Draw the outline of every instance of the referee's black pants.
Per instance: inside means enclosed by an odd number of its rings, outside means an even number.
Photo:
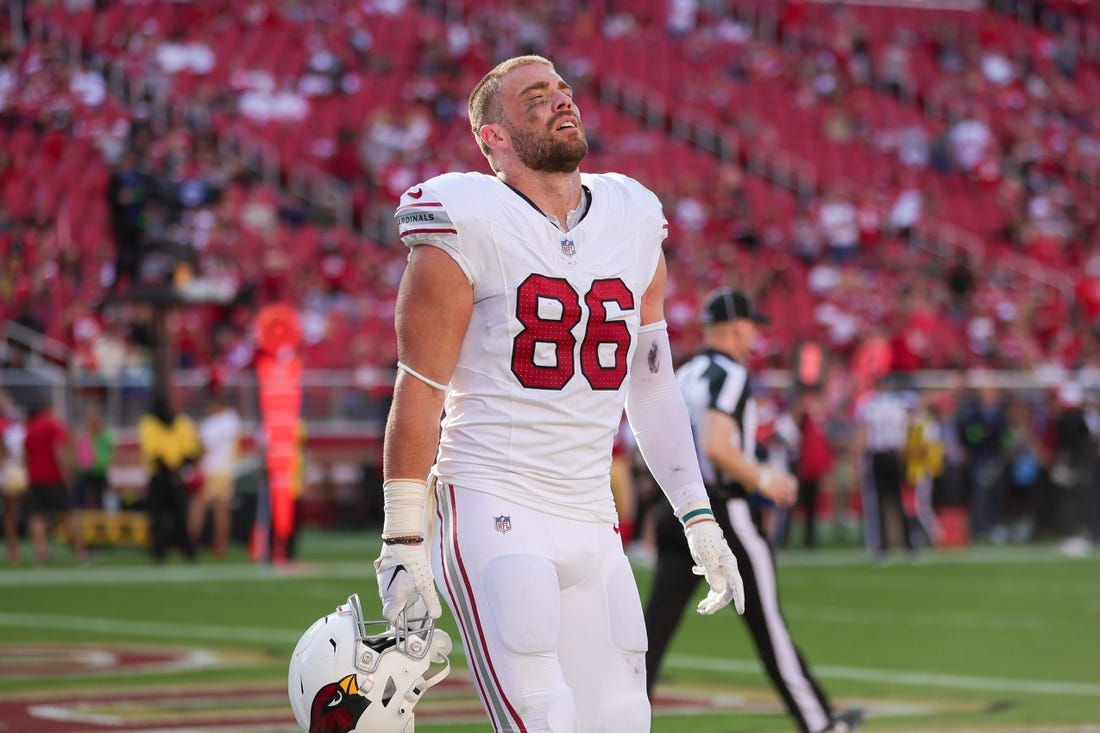
[[[833,711],[829,700],[791,639],[780,608],[774,560],[768,543],[745,499],[723,501],[711,499],[715,515],[737,560],[745,592],[745,612],[743,618],[749,629],[758,655],[772,683],[802,733],[815,733],[829,726]],[[645,612],[649,648],[647,654],[647,688],[651,697],[662,661],[686,607],[695,594],[701,578],[692,572],[693,562],[679,521],[663,501],[656,520],[657,559],[653,584]]]
[[[904,509],[901,493],[903,478],[903,463],[899,451],[879,451],[870,453],[870,467],[871,477],[874,487],[874,497],[876,505],[877,541],[871,536],[869,544],[873,553],[880,554],[885,552],[889,547],[888,539],[889,519],[892,515],[900,525],[902,540],[907,550],[914,551],[914,545],[911,535],[908,517]]]

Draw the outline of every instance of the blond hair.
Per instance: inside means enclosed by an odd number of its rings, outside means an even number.
[[[485,124],[489,124],[500,120],[502,116],[502,106],[500,100],[502,85],[501,78],[514,69],[530,64],[537,63],[545,64],[552,71],[556,71],[553,63],[544,57],[536,55],[526,55],[507,59],[499,64],[486,74],[474,88],[470,95],[468,105],[468,114],[473,134],[483,154],[488,158],[491,152],[489,146],[481,139],[480,128]]]

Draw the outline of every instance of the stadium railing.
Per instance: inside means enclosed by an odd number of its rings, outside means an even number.
[[[134,428],[148,407],[153,393],[153,374],[151,369],[125,370],[113,377],[34,366],[22,369],[0,369],[0,386],[19,407],[48,396],[57,413],[72,424],[78,423],[90,408],[97,410],[110,428],[123,431]],[[317,427],[331,433],[344,429],[359,433],[382,425],[387,413],[395,372],[389,369],[361,370],[330,370],[308,369],[302,373],[302,416],[312,428]],[[194,417],[204,415],[211,386],[210,373],[203,369],[173,371],[171,391],[178,409]],[[258,424],[261,418],[255,374],[249,371],[228,376],[220,387],[247,424]]]
[[[152,370],[124,372],[115,377],[38,369],[0,369],[0,387],[18,404],[49,394],[58,413],[73,423],[82,419],[89,408],[97,409],[111,428],[124,431],[134,428],[148,406],[153,386]],[[360,434],[380,432],[388,412],[396,370],[381,368],[370,370],[337,370],[305,369],[302,374],[302,416],[312,429],[335,435],[343,430]],[[1100,369],[1068,370],[1053,366],[1026,370],[922,370],[903,375],[908,388],[917,391],[940,389],[964,389],[982,384],[1006,391],[1050,391],[1069,381],[1077,382],[1086,392],[1100,394]],[[210,388],[210,373],[205,369],[174,370],[171,387],[178,409],[196,418],[204,415]],[[227,377],[221,387],[247,424],[258,425],[261,419],[256,376],[250,371],[243,371]],[[789,370],[771,369],[761,372],[759,384],[765,390],[782,391],[793,386]]]

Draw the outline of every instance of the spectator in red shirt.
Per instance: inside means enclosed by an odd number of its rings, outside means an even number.
[[[832,468],[835,460],[834,451],[825,432],[824,396],[819,389],[813,388],[801,393],[797,398],[792,414],[798,424],[800,439],[797,462],[795,468],[799,484],[798,498],[795,505],[787,515],[787,523],[793,510],[800,507],[803,512],[803,548],[812,551],[816,548],[816,521],[818,512],[821,484]],[[787,526],[780,537],[784,546],[787,539]]]
[[[52,413],[50,401],[46,398],[32,405],[24,439],[24,451],[29,484],[28,499],[28,512],[33,546],[37,562],[44,563],[49,559],[47,539],[48,520],[55,517],[66,523],[74,553],[83,562],[86,553],[82,535],[72,512],[72,451],[68,431],[63,422]]]
[[[1075,284],[1075,294],[1077,308],[1087,327],[1094,329],[1100,329],[1100,256],[1089,258],[1084,271]]]

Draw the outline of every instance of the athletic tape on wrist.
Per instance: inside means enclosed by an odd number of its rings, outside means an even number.
[[[383,540],[398,538],[423,538],[424,530],[424,512],[427,500],[428,488],[426,481],[410,479],[390,479],[383,484],[384,502],[384,522],[382,536]]]

